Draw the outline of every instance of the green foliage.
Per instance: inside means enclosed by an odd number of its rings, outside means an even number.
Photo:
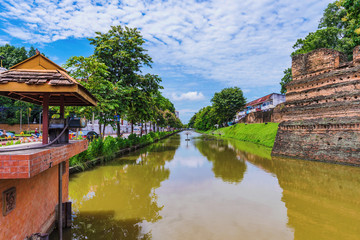
[[[251,142],[263,145],[271,148],[273,147],[278,128],[279,123],[270,123],[248,124],[241,123],[228,127],[222,128],[215,131],[208,131],[207,133],[221,134],[221,136],[237,139],[238,140]]]
[[[284,94],[287,92],[286,85],[288,83],[292,81],[292,72],[291,68],[288,68],[284,70],[284,74],[283,78],[282,78],[280,83],[281,87],[281,93]]]
[[[105,139],[99,138],[94,140],[90,142],[87,150],[77,155],[70,158],[70,166],[80,166],[85,168],[85,163],[89,161],[93,160],[99,157],[103,157],[105,161],[111,160],[115,157],[115,153],[122,149],[136,145],[143,144],[149,144],[154,142],[154,141],[166,136],[173,132],[152,132],[148,134],[141,137],[136,136],[136,134],[130,134],[127,139],[123,138],[115,138],[111,136],[107,136]]]
[[[35,119],[38,121],[40,110],[41,112],[41,107],[33,104],[17,101],[1,96],[0,99],[0,122],[12,125],[20,123],[20,111],[22,114],[22,123],[24,124],[29,122],[32,123]],[[35,51],[32,46],[28,52],[24,47],[17,47],[7,44],[0,47],[0,54],[3,58],[2,63],[3,67],[8,69],[13,66],[23,61],[32,56]],[[29,113],[29,108],[32,109]],[[22,111],[19,110],[22,109]]]
[[[118,121],[111,121],[115,115],[119,115],[124,118],[133,123],[142,122],[156,122],[164,127],[167,123],[163,116],[163,111],[168,109],[173,113],[175,110],[173,104],[167,99],[161,96],[159,90],[164,88],[160,84],[162,80],[159,76],[151,74],[141,74],[141,67],[151,67],[152,60],[143,46],[145,42],[139,30],[132,28],[117,26],[111,26],[110,30],[104,33],[96,32],[95,38],[89,38],[90,44],[94,46],[94,52],[93,56],[87,58],[83,57],[73,57],[68,60],[65,66],[73,77],[82,81],[80,81],[98,100],[98,106],[95,108],[77,108],[69,109],[90,119],[92,112],[95,112],[95,118],[99,120],[100,124],[106,125],[111,124],[115,130],[117,126],[119,137],[120,131]],[[175,120],[168,125],[180,125]]]
[[[305,38],[297,40],[293,47],[295,51],[290,56],[307,53],[316,49],[323,48],[335,49],[348,55],[348,60],[352,60],[353,49],[355,46],[360,45],[360,0],[339,0],[329,4],[325,10],[321,19],[317,30],[308,34]],[[285,69],[284,74],[285,78],[287,73]],[[283,85],[281,80],[281,85],[283,91]]]
[[[215,129],[215,124],[217,124],[217,119],[215,111],[213,107],[209,106],[206,107],[201,109],[196,115],[195,121],[193,125],[193,127],[201,131],[205,131],[211,129]]]
[[[215,94],[211,100],[213,104],[214,111],[220,124],[229,122],[233,119],[237,111],[244,107],[246,103],[246,99],[243,95],[243,93],[241,89],[237,87],[232,87],[230,88],[226,88],[224,89],[220,92]]]

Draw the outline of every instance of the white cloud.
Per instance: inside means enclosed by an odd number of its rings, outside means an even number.
[[[199,92],[193,91],[195,92],[191,92],[183,93],[179,95],[175,93],[172,94],[172,100],[177,101],[196,101],[203,100],[205,99],[204,95],[200,92]]]
[[[0,38],[0,45],[4,45],[9,43],[9,42]]]
[[[256,86],[270,86],[278,83],[284,68],[290,66],[290,57],[291,47],[298,37],[303,37],[310,31],[314,31],[325,7],[334,0],[305,0],[301,1],[285,0],[219,0],[207,1],[185,0],[180,1],[176,0],[161,1],[157,0],[124,0],[120,2],[115,0],[92,1],[84,0],[42,0],[36,1],[14,0],[0,2],[3,10],[0,14],[6,32],[12,36],[32,43],[37,42],[48,43],[54,41],[71,37],[80,38],[94,36],[95,31],[106,32],[110,25],[121,24],[139,28],[147,41],[146,47],[156,63],[172,67],[168,71],[178,72],[181,65],[181,74],[188,74],[243,87]],[[23,23],[12,24],[14,20]]]

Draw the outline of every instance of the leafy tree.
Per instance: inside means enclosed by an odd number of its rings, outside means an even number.
[[[214,129],[216,124],[217,124],[217,118],[216,113],[213,107],[209,106],[206,107],[201,109],[200,110],[196,115],[196,118],[194,123],[194,127],[199,130],[204,131],[211,130],[209,129]]]
[[[90,44],[95,46],[94,56],[108,67],[108,80],[114,84],[117,84],[125,90],[123,97],[130,100],[123,103],[132,104],[125,107],[128,111],[132,111],[128,117],[130,119],[141,117],[134,112],[136,111],[143,112],[143,108],[147,107],[147,103],[139,104],[139,100],[143,100],[146,98],[134,99],[132,95],[137,94],[138,90],[142,90],[149,94],[155,92],[162,87],[158,84],[162,81],[158,76],[149,74],[142,76],[139,75],[143,66],[151,67],[152,59],[146,52],[147,50],[142,47],[145,42],[139,31],[135,28],[131,28],[118,26],[111,26],[111,29],[107,33],[96,32],[96,36],[93,38],[89,38]],[[123,109],[117,109],[118,115],[124,115]],[[120,135],[120,125],[117,121],[117,134]],[[133,104],[131,101],[137,101]],[[137,106],[137,110],[133,108]]]
[[[281,93],[284,94],[287,92],[286,85],[288,83],[291,81],[292,81],[292,72],[291,68],[288,68],[284,70],[284,74],[283,78],[282,78],[280,83],[281,87]]]
[[[124,84],[133,86],[137,84],[137,80],[136,73],[141,72],[141,67],[146,66],[151,67],[152,59],[146,52],[146,50],[142,46],[145,42],[139,31],[135,28],[131,28],[118,26],[111,26],[111,29],[106,33],[96,32],[96,37],[93,38],[89,38],[90,44],[95,46],[94,55],[104,63],[108,67],[109,75],[109,79],[113,82],[123,81]]]
[[[33,105],[35,104],[26,103],[26,104],[20,101],[13,100],[5,97],[0,97],[0,118],[2,123],[13,124],[20,124],[20,113],[23,119],[22,123],[27,123],[28,119],[31,124],[35,120],[39,121],[39,114],[42,110],[41,106]],[[30,48],[29,52],[23,47],[16,47],[9,44],[4,44],[6,45],[0,46],[0,55],[2,58],[2,66],[8,69],[13,66],[23,61],[32,56],[32,51],[33,47]],[[29,108],[32,109],[29,114]]]
[[[246,100],[241,89],[237,87],[229,87],[231,88],[227,88],[223,89],[221,92],[215,94],[211,101],[213,104],[214,111],[217,116],[218,122],[221,123],[226,123],[232,120],[234,117],[237,111],[245,106],[246,102]]]
[[[0,56],[4,57],[2,62],[4,67],[8,69],[12,66],[23,61],[28,58],[28,53],[25,47],[17,47],[7,44],[3,46],[0,46]]]
[[[79,114],[85,116],[89,119],[92,117],[92,113],[95,113],[95,117],[99,122],[99,132],[104,134],[105,127],[110,124],[115,127],[113,119],[116,114],[116,111],[123,106],[119,100],[123,93],[121,88],[116,83],[112,83],[107,80],[108,74],[108,67],[93,56],[89,57],[75,57],[68,59],[64,67],[68,69],[70,75],[79,80],[80,83],[92,94],[97,98],[99,104],[95,107],[86,107],[68,108],[69,111],[74,111]],[[100,129],[102,125],[104,129]]]
[[[308,34],[304,39],[298,39],[293,47],[295,51],[290,55],[293,56],[299,54],[304,54],[319,48],[328,48],[337,50],[347,54],[350,61],[352,58],[352,52],[354,47],[360,44],[360,0],[339,0],[332,3],[330,3],[324,11],[323,16],[321,19],[317,30]],[[284,72],[284,78],[289,79],[293,79],[286,76],[288,72],[286,69]],[[283,79],[280,83],[283,91]]]

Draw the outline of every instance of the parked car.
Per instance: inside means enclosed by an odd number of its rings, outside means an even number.
[[[15,134],[10,132],[8,132],[2,129],[0,129],[0,137],[9,137],[14,138],[15,136]]]
[[[84,139],[86,139],[91,140],[95,138],[99,138],[99,134],[94,131],[88,130],[82,130],[78,132],[78,136],[80,136]],[[73,138],[77,137],[75,132],[70,133],[69,131],[69,136],[71,133]]]

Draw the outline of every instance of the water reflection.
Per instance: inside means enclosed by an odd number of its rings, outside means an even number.
[[[254,151],[255,146],[238,141],[228,140],[229,144],[235,146],[242,158],[263,170],[272,173],[277,177],[280,186],[283,190],[283,195],[282,200],[285,204],[287,209],[288,222],[288,226],[294,230],[294,240],[325,239],[360,239],[360,229],[358,223],[360,223],[360,168],[315,162],[284,158],[275,157],[271,158],[269,149],[256,146],[257,155],[250,153]]]
[[[170,173],[169,169],[165,167],[165,163],[173,159],[176,150],[180,143],[180,137],[176,136],[152,145],[145,149],[105,165],[86,172],[77,174],[70,179],[69,190],[70,200],[73,202],[74,220],[72,229],[65,232],[65,239],[151,239],[151,232],[144,232],[140,223],[145,222],[155,222],[162,218],[159,211],[164,207],[158,204],[155,189],[161,186],[161,182],[169,178]]]
[[[293,239],[297,240],[320,239],[359,239],[360,233],[360,168],[282,158],[272,158],[270,149],[251,143],[206,137],[193,133],[190,142],[185,141],[185,134],[176,135],[140,151],[89,171],[78,174],[71,178],[69,189],[74,211],[74,227],[66,232],[65,239],[195,239]]]
[[[233,146],[226,141],[219,139],[213,138],[206,136],[202,136],[195,141],[195,145],[202,155],[206,157],[210,161],[213,163],[212,171],[214,172],[216,178],[221,178],[224,182],[235,183],[240,183],[244,177],[246,170],[246,165],[243,159],[238,156]]]

